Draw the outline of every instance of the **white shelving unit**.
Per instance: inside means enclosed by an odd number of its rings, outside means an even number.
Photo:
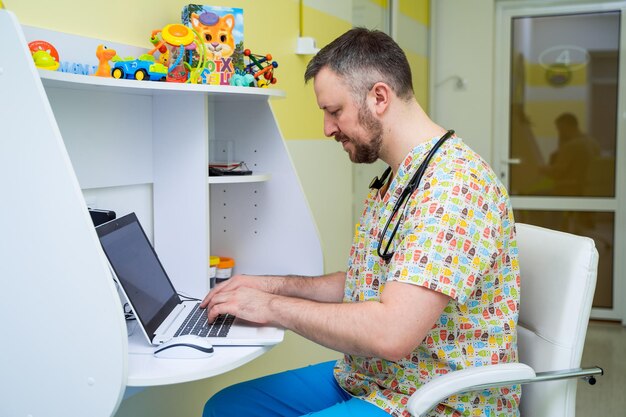
[[[40,70],[40,74],[47,86],[54,87],[78,89],[93,90],[97,88],[125,94],[155,95],[171,92],[178,94],[185,92],[196,94],[216,95],[226,100],[235,100],[243,98],[249,100],[258,97],[264,100],[268,97],[285,97],[285,93],[281,90],[271,89],[249,88],[226,86],[202,85],[156,82],[139,82],[135,80],[119,79],[100,77],[93,77],[55,71]]]
[[[224,184],[247,183],[263,182],[271,180],[271,174],[258,174],[254,175],[238,176],[233,176],[209,177],[208,184]]]
[[[268,101],[286,97],[282,90],[221,86],[211,86],[112,79],[39,70],[42,80],[86,200],[95,201],[95,206],[114,210],[120,215],[133,210],[152,236],[155,248],[176,287],[186,293],[201,297],[208,289],[207,275],[209,254],[233,257],[236,262],[236,272],[268,274],[287,273],[314,275],[322,272],[322,255],[315,225]],[[253,172],[251,176],[207,177],[210,145],[213,140],[235,143],[235,157],[245,162]],[[64,35],[56,42],[81,43],[80,49],[86,49],[84,43],[92,43],[94,52],[99,40]],[[56,33],[45,31],[45,37],[59,49],[64,47],[54,41]]]
[[[114,210],[120,216],[134,210],[148,233],[165,268],[178,291],[200,297],[208,291],[208,259],[210,254],[234,257],[236,273],[321,275],[322,253],[315,225],[269,103],[269,98],[285,98],[280,90],[176,84],[102,78],[35,70],[26,47],[28,41],[45,38],[60,51],[83,52],[81,62],[93,61],[98,40],[27,27],[23,31],[12,14],[0,9],[0,127],[0,160],[2,188],[7,205],[0,220],[0,252],[3,258],[3,292],[14,297],[0,306],[3,324],[20,337],[20,344],[4,344],[2,370],[15,387],[0,397],[0,415],[54,414],[100,416],[114,414],[126,386],[151,386],[195,380],[228,371],[262,354],[268,348],[226,348],[216,353],[221,362],[205,360],[196,364],[158,360],[144,353],[130,354],[121,307],[85,205]],[[245,162],[255,175],[244,177],[208,178],[209,144],[215,140],[226,140],[236,144],[236,157]],[[22,297],[35,300],[33,313],[16,314]],[[112,44],[121,56],[141,53],[139,48]],[[55,326],[70,330],[80,325],[81,332],[58,331]],[[139,340],[131,340],[131,346],[143,343]],[[41,332],[24,331],[34,326]],[[77,312],[89,311],[84,317]]]

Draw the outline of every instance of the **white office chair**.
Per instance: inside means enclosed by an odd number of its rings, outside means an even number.
[[[521,280],[521,295],[518,334],[519,363],[493,365],[456,371],[438,377],[415,392],[408,402],[408,410],[414,416],[424,416],[440,402],[451,395],[490,387],[523,384],[520,411],[522,416],[541,417],[574,417],[577,381],[571,378],[586,378],[591,385],[595,383],[594,376],[603,374],[602,368],[580,369],[580,364],[597,276],[598,254],[593,239],[519,223],[516,226],[518,243]]]

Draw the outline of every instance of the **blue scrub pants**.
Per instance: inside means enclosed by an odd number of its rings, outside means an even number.
[[[342,389],[335,380],[333,373],[335,361],[331,361],[303,368],[268,376],[234,385],[219,392],[208,400],[204,408],[203,417],[294,417],[305,416],[328,417],[347,417],[354,416],[389,417],[389,414],[373,404],[351,396]]]

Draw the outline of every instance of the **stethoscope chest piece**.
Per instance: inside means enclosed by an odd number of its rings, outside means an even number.
[[[391,167],[387,167],[387,168],[384,172],[380,178],[377,176],[372,179],[369,185],[369,189],[375,189],[380,190],[384,184],[387,179],[387,178],[391,172]]]

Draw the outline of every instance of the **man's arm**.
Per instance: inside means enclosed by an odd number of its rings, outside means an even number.
[[[310,300],[324,302],[340,302],[343,300],[346,274],[345,272],[336,272],[317,277],[312,277],[290,276],[284,277],[284,283],[275,294],[291,297],[295,297]]]
[[[351,303],[334,303],[314,301],[263,292],[250,288],[242,288],[237,291],[226,291],[217,295],[207,304],[209,320],[213,320],[217,315],[226,313],[233,314],[243,319],[264,324],[271,323],[291,330],[313,341],[332,349],[346,353],[369,357],[378,357],[394,361],[400,360],[410,354],[422,341],[443,311],[451,298],[444,295],[416,285],[394,282],[390,282],[385,285],[380,302],[374,301]]]
[[[272,294],[290,297],[294,297],[322,302],[341,302],[343,298],[344,287],[345,283],[345,272],[337,272],[317,277],[285,276],[258,276],[238,275],[231,278],[222,284],[218,284],[215,288],[208,293],[201,304],[201,308],[205,308],[210,303],[211,299],[223,292],[231,292],[236,291],[241,288],[251,288]]]

